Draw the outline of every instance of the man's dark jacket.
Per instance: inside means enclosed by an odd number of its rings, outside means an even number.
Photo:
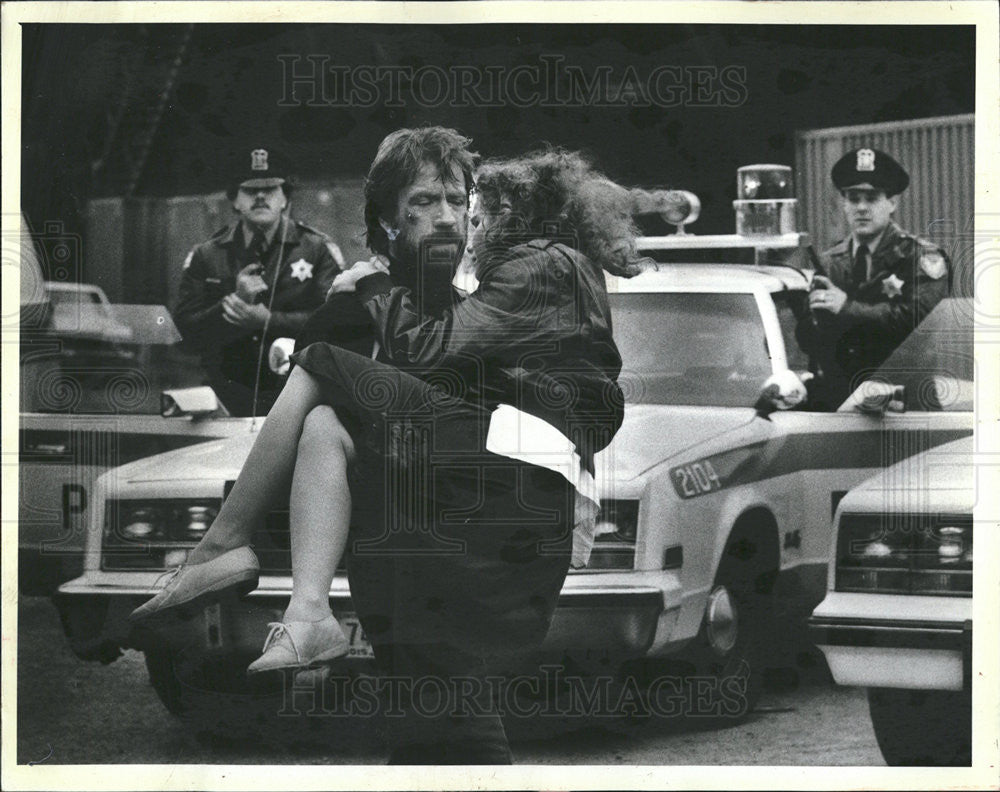
[[[607,445],[623,421],[624,399],[617,381],[622,361],[612,336],[611,313],[601,266],[567,245],[547,240],[534,240],[511,248],[480,265],[478,289],[440,317],[423,316],[409,289],[394,285],[389,276],[379,272],[357,282],[357,295],[372,316],[387,359],[407,369],[445,371],[464,384],[470,399],[481,401],[489,409],[503,402],[547,421],[573,440],[586,466],[592,470],[592,455]]]

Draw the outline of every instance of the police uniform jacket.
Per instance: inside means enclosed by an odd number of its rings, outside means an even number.
[[[244,235],[239,222],[221,230],[206,242],[195,247],[190,253],[184,267],[175,319],[186,343],[201,353],[206,367],[248,387],[253,387],[261,332],[238,327],[225,320],[221,300],[235,291],[236,277],[246,264]],[[265,348],[277,337],[296,337],[313,310],[323,304],[326,294],[343,262],[339,249],[326,235],[302,223],[284,218],[262,259],[264,269],[261,275],[267,285],[275,284]],[[271,296],[270,290],[257,299],[266,305]],[[279,384],[275,381],[262,384],[264,388]]]
[[[820,258],[819,274],[826,274],[833,284],[845,292],[848,298],[838,315],[817,311],[798,322],[797,334],[800,345],[818,360],[827,377],[851,379],[860,372],[877,368],[950,290],[951,266],[946,254],[937,246],[904,231],[892,222],[886,229],[876,249],[871,252],[870,277],[857,283],[852,274],[854,252],[850,236],[823,253]]]

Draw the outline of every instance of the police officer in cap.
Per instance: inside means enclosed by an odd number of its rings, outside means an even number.
[[[226,192],[240,221],[217,232],[211,239],[191,249],[184,264],[176,321],[187,343],[200,352],[212,386],[233,415],[266,414],[283,383],[267,368],[267,349],[276,337],[296,337],[312,311],[322,304],[335,276],[345,265],[340,249],[324,234],[286,216],[292,189],[287,162],[274,149],[261,147],[240,151]]]
[[[867,375],[872,373],[950,290],[951,264],[941,248],[904,231],[891,220],[899,196],[909,185],[909,174],[889,155],[874,148],[858,148],[847,153],[831,168],[832,181],[841,194],[843,211],[851,234],[821,255],[809,297],[809,310],[798,324],[797,335],[800,344],[811,356],[820,376],[812,401],[829,409],[836,409]]]

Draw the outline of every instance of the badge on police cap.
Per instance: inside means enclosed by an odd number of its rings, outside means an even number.
[[[922,253],[919,262],[921,270],[930,278],[936,280],[944,276],[947,272],[947,266],[943,256],[939,251],[932,250]]]
[[[251,151],[251,171],[262,171],[266,172],[268,169],[268,151],[262,148]]]
[[[898,195],[906,189],[909,184],[909,176],[903,167],[887,153],[870,147],[863,147],[846,152],[834,165],[831,171],[831,178],[836,188],[841,191],[854,187],[869,187],[885,191],[888,196]]]

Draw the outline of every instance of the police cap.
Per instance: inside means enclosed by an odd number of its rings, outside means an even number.
[[[898,195],[906,189],[909,183],[909,175],[898,162],[885,152],[871,148],[859,148],[848,152],[836,162],[831,171],[831,175],[834,185],[840,190],[868,185],[872,188],[882,190],[889,196]]]
[[[239,188],[256,188],[281,186],[287,195],[291,190],[291,173],[289,161],[276,149],[266,146],[259,146],[251,148],[243,149],[233,155],[229,174],[227,193],[230,200],[234,199]]]

